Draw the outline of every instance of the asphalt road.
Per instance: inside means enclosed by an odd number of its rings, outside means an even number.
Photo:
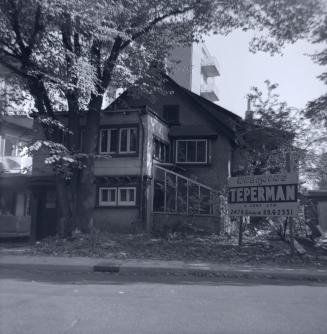
[[[228,281],[209,281],[201,278],[195,279],[168,277],[121,277],[114,275],[99,273],[76,273],[72,274],[62,273],[7,269],[0,272],[0,334],[39,334],[65,333],[94,334],[98,333],[119,334],[158,334],[162,333],[227,334],[238,333],[247,334],[266,333],[327,334],[327,287],[323,285],[273,281]]]

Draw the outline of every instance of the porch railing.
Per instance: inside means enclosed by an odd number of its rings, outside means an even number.
[[[219,200],[219,195],[218,191],[203,184],[172,171],[157,165],[154,165],[154,184],[153,211],[156,213],[170,213],[190,215],[199,215],[214,216],[218,214]]]

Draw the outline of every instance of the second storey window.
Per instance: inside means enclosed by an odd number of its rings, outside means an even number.
[[[161,162],[169,162],[169,145],[155,138],[154,137],[154,142],[153,157],[157,160]]]
[[[179,106],[177,105],[164,105],[163,108],[163,118],[167,123],[171,125],[175,124],[179,124]]]
[[[100,131],[100,153],[116,153],[117,151],[117,143],[118,129],[103,129],[101,130]]]
[[[187,163],[204,164],[208,162],[208,143],[207,139],[191,139],[187,140],[176,140],[176,163]]]
[[[119,132],[119,153],[136,153],[137,149],[137,129],[135,128],[121,128]]]
[[[128,154],[137,152],[137,128],[109,128],[100,130],[99,139],[99,154]]]

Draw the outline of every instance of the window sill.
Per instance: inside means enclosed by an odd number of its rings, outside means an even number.
[[[139,207],[136,205],[128,205],[124,206],[123,204],[123,206],[119,205],[113,206],[102,206],[98,205],[94,207],[97,209],[116,209],[129,208],[133,208],[137,209]]]
[[[133,153],[99,153],[100,156],[104,158],[108,157],[111,158],[116,158],[133,157],[137,157],[139,156],[137,152],[135,154],[135,152]]]
[[[208,166],[211,164],[208,162],[176,162],[176,165],[180,165],[193,166]]]

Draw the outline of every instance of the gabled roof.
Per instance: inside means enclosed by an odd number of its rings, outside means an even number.
[[[199,106],[201,110],[206,113],[220,124],[224,126],[219,128],[228,135],[234,137],[234,133],[236,129],[237,124],[242,123],[242,118],[228,110],[216,104],[193,92],[181,86],[171,78],[167,75],[164,75],[164,77],[175,89],[183,94],[195,104]]]
[[[235,134],[236,126],[242,122],[242,118],[228,110],[200,96],[181,86],[166,74],[163,74],[163,78],[168,85],[171,86],[174,91],[182,95],[191,103],[199,107],[199,112],[203,112],[205,117],[209,117],[211,122],[212,120],[216,125],[218,129],[234,140]],[[122,94],[107,107],[106,110],[110,110],[116,106],[122,104],[124,105],[124,100],[128,95],[129,91],[127,90]]]

